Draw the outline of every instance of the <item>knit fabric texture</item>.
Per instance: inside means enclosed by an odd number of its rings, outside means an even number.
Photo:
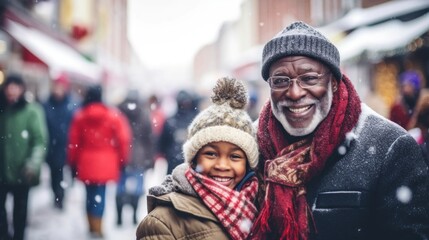
[[[161,185],[157,185],[149,188],[149,195],[159,196],[173,192],[180,192],[191,196],[198,197],[197,193],[195,191],[185,176],[185,171],[189,168],[189,164],[183,163],[174,168],[171,174],[167,174]]]
[[[190,164],[199,150],[205,145],[212,142],[218,142],[222,141],[232,143],[241,148],[246,154],[249,165],[254,170],[258,164],[258,154],[259,156],[255,130],[252,121],[245,108],[247,101],[248,95],[243,83],[233,78],[220,78],[213,90],[213,94],[211,98],[213,104],[197,115],[188,128],[188,138],[183,147],[185,161]]]
[[[241,191],[236,191],[220,184],[212,179],[199,173],[190,167],[185,174],[187,179],[206,206],[210,209],[220,222],[228,233],[232,240],[242,240],[246,239],[250,231],[251,225],[257,213],[257,207],[253,204],[256,197],[258,186],[258,180],[256,176],[254,176],[246,183]]]
[[[288,26],[280,32],[264,46],[262,60],[262,76],[265,81],[269,78],[269,73],[270,67],[273,63],[281,58],[289,56],[306,56],[321,61],[328,66],[337,80],[340,80],[342,75],[340,68],[340,57],[338,49],[325,37],[317,30],[303,22],[299,21],[300,22],[295,22]]]

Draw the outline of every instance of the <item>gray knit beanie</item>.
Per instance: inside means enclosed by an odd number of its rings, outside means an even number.
[[[273,63],[281,58],[288,56],[306,56],[321,61],[329,67],[336,79],[340,80],[342,75],[340,69],[340,57],[338,49],[325,37],[317,30],[303,22],[299,21],[300,22],[295,22],[288,26],[280,32],[264,46],[262,60],[262,76],[265,81],[269,78],[269,71],[270,67]]]
[[[256,135],[252,120],[245,109],[248,96],[243,83],[232,78],[220,78],[213,90],[213,94],[211,98],[213,104],[197,115],[188,128],[188,138],[183,147],[185,161],[190,164],[199,150],[205,145],[209,143],[223,141],[235,144],[243,150],[246,154],[250,167],[254,170],[258,164],[258,158],[259,154],[256,139]]]

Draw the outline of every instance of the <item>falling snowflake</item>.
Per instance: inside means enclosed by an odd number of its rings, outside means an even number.
[[[29,135],[28,131],[27,130],[23,130],[21,133],[21,137],[25,139],[27,139]]]
[[[66,189],[68,187],[68,183],[64,181],[62,181],[61,180],[60,185],[63,189]]]
[[[128,103],[127,106],[128,109],[131,110],[135,110],[137,106],[136,103]]]
[[[412,197],[412,191],[406,186],[402,186],[398,188],[396,192],[396,196],[399,201],[405,204],[409,203],[411,201]]]
[[[356,134],[352,132],[350,132],[346,133],[345,145],[346,144],[348,146],[350,146],[350,143],[357,138],[357,135]]]
[[[239,227],[242,232],[248,232],[246,233],[250,232],[250,231],[252,224],[251,220],[246,218],[242,220],[239,226]]]
[[[203,170],[202,166],[199,164],[198,164],[195,169],[196,172],[201,173]]]
[[[151,103],[150,105],[150,109],[153,110],[155,110],[157,108],[157,104],[155,103]]]
[[[341,155],[345,155],[347,151],[347,150],[345,146],[340,146],[338,149],[338,153]]]
[[[95,198],[94,198],[97,203],[101,203],[102,199],[100,195],[96,195]]]
[[[376,154],[376,148],[373,146],[372,146],[368,148],[368,153],[372,154]]]

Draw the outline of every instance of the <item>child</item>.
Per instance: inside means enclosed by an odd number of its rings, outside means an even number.
[[[188,129],[188,138],[183,147],[185,162],[174,169],[171,175],[167,177],[162,185],[150,189],[148,199],[148,215],[143,219],[138,228],[136,234],[138,240],[145,239],[246,239],[257,210],[253,203],[257,194],[258,182],[253,170],[258,164],[258,150],[252,121],[244,108],[247,102],[247,93],[242,83],[234,79],[228,78],[223,78],[218,80],[213,92],[212,100],[214,104],[196,116]]]

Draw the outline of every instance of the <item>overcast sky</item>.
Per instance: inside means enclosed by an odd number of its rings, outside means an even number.
[[[144,64],[150,68],[156,68],[166,66],[189,66],[195,53],[204,45],[212,42],[216,39],[220,27],[223,22],[235,20],[239,17],[241,0],[129,0],[129,37],[131,43]]]

